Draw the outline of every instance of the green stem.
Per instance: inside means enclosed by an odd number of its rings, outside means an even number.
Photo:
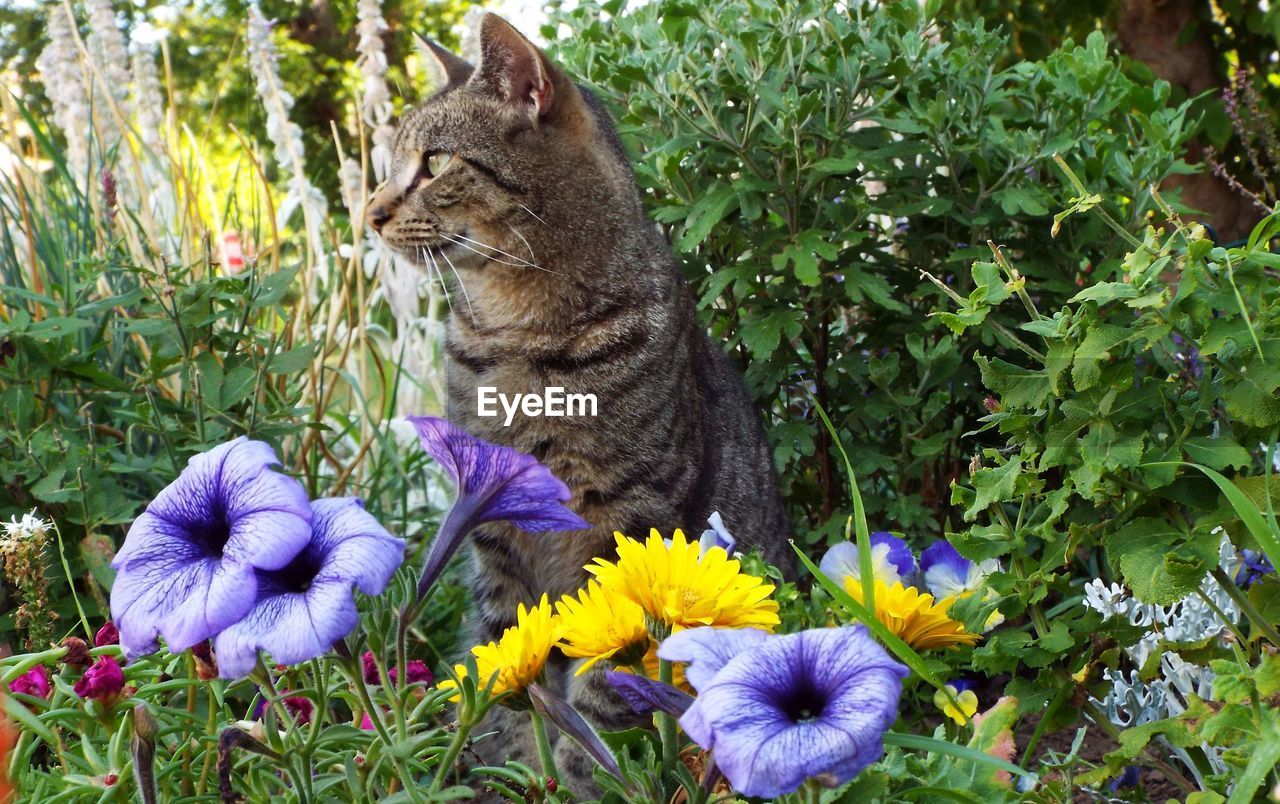
[[[1246,616],[1254,627],[1258,629],[1274,646],[1280,646],[1280,634],[1257,609],[1229,576],[1219,567],[1212,570],[1213,577],[1237,606]]]
[[[453,768],[465,744],[471,729],[471,724],[460,717],[457,731],[444,756],[428,791],[428,798],[438,793],[445,779]]]
[[[547,779],[556,778],[558,774],[555,766],[553,753],[548,736],[544,720],[535,709],[531,709],[530,713],[537,751],[544,775]]]
[[[372,700],[363,678],[363,674],[358,659],[348,651],[343,663],[344,673],[355,690],[379,738],[390,748],[394,746],[394,742],[382,721],[382,713]]]
[[[662,749],[662,769],[664,779],[669,778],[675,767],[678,748],[677,725],[676,719],[668,713],[660,712],[656,714],[658,721],[659,731]],[[671,685],[674,681],[674,668],[671,661],[659,658],[659,681]]]

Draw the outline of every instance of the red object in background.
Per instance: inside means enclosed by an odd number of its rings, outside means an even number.
[[[14,791],[7,778],[5,770],[9,763],[9,753],[16,743],[17,737],[16,731],[2,715],[0,715],[0,802],[8,802],[12,799]],[[4,695],[0,695],[1,702]]]
[[[245,267],[245,261],[241,244],[237,233],[233,231],[223,232],[220,238],[220,256],[222,265],[227,272],[232,274],[240,272]]]

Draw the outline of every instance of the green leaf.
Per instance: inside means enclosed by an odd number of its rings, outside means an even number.
[[[993,468],[983,468],[974,473],[970,482],[976,493],[974,501],[964,513],[964,520],[973,521],[977,514],[994,504],[1013,499],[1017,479],[1022,467],[1021,458],[1012,457],[1003,464]]]
[[[975,355],[974,359],[979,367],[983,382],[989,389],[1000,395],[1001,401],[1005,407],[1036,409],[1044,405],[1051,393],[1051,381],[1045,371],[1026,369],[997,358],[988,359],[980,355]]]
[[[1203,464],[1211,468],[1220,470],[1228,467],[1247,468],[1252,462],[1252,456],[1230,436],[1211,437],[1199,436],[1184,440],[1183,447],[1188,457],[1194,462]]]
[[[1244,770],[1236,780],[1236,784],[1228,800],[1228,804],[1245,804],[1254,800],[1256,792],[1280,763],[1280,733],[1277,729],[1274,716],[1265,721],[1265,729],[1261,739],[1254,743],[1254,749],[1249,755],[1249,760]]]
[[[694,205],[686,221],[685,230],[677,245],[678,250],[684,252],[691,251],[703,242],[718,223],[732,210],[738,205],[738,196],[731,185],[718,184],[709,191]]]
[[[1018,766],[995,757],[978,749],[924,736],[889,731],[884,734],[884,743],[909,750],[916,750],[946,755],[968,760],[981,765],[987,766],[996,771],[1004,771],[1013,775],[1025,777],[1033,781],[1038,780],[1037,775]]]
[[[1233,509],[1262,549],[1273,566],[1280,566],[1280,529],[1273,518],[1265,518],[1262,512],[1239,487],[1218,472],[1201,464],[1178,462],[1178,465],[1194,468],[1206,475],[1219,489],[1227,499]]]
[[[1140,601],[1160,605],[1169,605],[1182,599],[1196,590],[1216,559],[1216,545],[1207,547],[1208,539],[1191,542],[1185,541],[1185,534],[1165,520],[1147,517],[1133,520],[1111,535],[1106,542],[1108,559],[1119,569],[1125,581]]]
[[[1076,303],[1086,301],[1093,301],[1099,303],[1104,303],[1116,300],[1132,299],[1139,295],[1138,289],[1129,283],[1103,282],[1084,289],[1069,299],[1068,303]]]
[[[1110,351],[1130,338],[1131,330],[1124,327],[1102,324],[1091,329],[1076,349],[1073,362],[1072,379],[1077,390],[1084,391],[1096,385],[1101,377],[1100,363],[1111,358]]]

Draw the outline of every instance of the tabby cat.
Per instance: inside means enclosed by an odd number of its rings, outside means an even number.
[[[740,376],[699,324],[686,288],[660,230],[646,215],[627,155],[597,98],[574,83],[508,23],[490,14],[480,24],[481,59],[477,68],[431,42],[421,43],[437,62],[444,88],[405,115],[398,126],[390,179],[370,204],[369,223],[392,249],[425,269],[454,276],[447,344],[448,417],[475,435],[535,455],[571,488],[573,509],[594,527],[586,532],[532,535],[500,524],[475,533],[473,557],[476,637],[495,640],[513,621],[517,603],[530,604],[546,592],[553,601],[583,585],[591,558],[613,553],[614,531],[642,537],[654,526],[667,535],[677,526],[696,535],[717,509],[743,549],[757,547],[771,563],[790,567],[789,528],[764,432]],[[480,417],[476,411],[479,386],[491,386],[507,396],[558,386],[570,393],[596,395],[597,416],[564,417]],[[604,689],[598,673],[571,683],[570,699],[603,729],[625,726],[633,715]],[[496,754],[528,754],[522,739],[505,730]]]

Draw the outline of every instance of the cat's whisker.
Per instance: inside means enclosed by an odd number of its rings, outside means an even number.
[[[561,275],[557,272],[543,267],[535,263],[486,243],[461,235],[453,235],[443,234],[442,236],[459,246],[465,247],[489,260],[514,267],[528,267],[554,275]],[[479,251],[467,243],[456,240],[451,238],[459,238],[518,262],[510,262]],[[530,255],[534,256],[530,247]],[[523,235],[519,235],[523,241]],[[525,246],[528,247],[527,240]]]
[[[500,259],[492,254],[484,252],[465,242],[454,239],[451,235],[443,234],[440,236],[454,245],[464,248],[490,261],[515,267],[529,267],[526,261],[514,262]]]
[[[460,274],[449,259],[447,253],[442,249],[440,254],[449,266],[457,279],[463,295],[468,307],[470,317],[474,320],[474,311],[471,305],[468,294],[465,287],[465,284]]]
[[[521,203],[517,205],[535,219],[544,225],[548,225],[547,222],[531,210],[524,204]]]
[[[430,247],[419,247],[428,260],[428,272],[430,276],[430,269],[434,268],[440,284],[443,296],[446,300],[446,305],[452,315],[453,309],[451,298],[448,288],[438,264]]]
[[[536,256],[529,242],[519,230],[508,222],[507,227],[519,238],[529,252],[532,266],[551,273],[555,273],[536,264],[537,260]]]
[[[444,236],[457,238],[485,249],[488,249],[509,259],[518,261],[516,263],[503,263],[513,265],[521,265],[529,267],[539,267],[523,258],[505,251],[489,244],[460,234]],[[502,262],[502,261],[491,258],[495,261]]]

